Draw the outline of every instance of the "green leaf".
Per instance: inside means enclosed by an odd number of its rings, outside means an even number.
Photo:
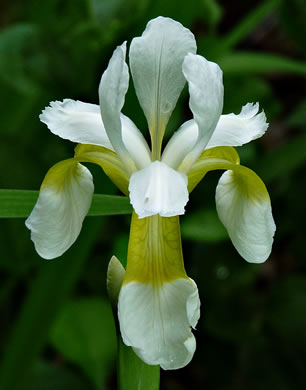
[[[6,349],[3,354],[3,359],[0,369],[0,390],[21,390],[26,386],[31,369],[46,341],[49,330],[57,315],[79,277],[83,268],[83,264],[87,258],[92,245],[95,242],[98,232],[100,232],[103,219],[92,219],[84,224],[82,231],[77,241],[71,249],[62,256],[60,260],[44,261],[41,262],[41,268],[35,280],[31,283],[31,287],[22,308],[7,344]]]
[[[132,214],[132,207],[130,203],[128,198],[123,196],[108,195],[94,194],[92,204],[87,216],[117,215],[128,214]]]
[[[51,341],[59,352],[69,361],[78,364],[93,381],[97,389],[105,389],[105,383],[115,359],[117,347],[114,322],[110,304],[101,298],[84,298],[79,300],[70,302],[63,308],[52,329],[51,334]]]
[[[160,366],[151,366],[146,364],[140,359],[137,356],[134,352],[131,347],[127,347],[120,338],[119,347],[119,370],[118,374],[119,386],[119,390],[129,390],[133,389],[142,390],[159,390],[160,376]]]
[[[225,74],[259,73],[272,72],[274,73],[279,72],[284,72],[305,75],[306,73],[306,64],[287,58],[266,53],[240,52],[234,52],[226,55],[218,59],[218,63]]]
[[[24,218],[29,216],[35,204],[39,193],[38,191],[22,190],[4,190],[0,190],[0,218],[16,218],[20,217]],[[132,208],[127,197],[110,195],[104,195],[94,194],[92,204],[88,214],[90,216],[116,215],[123,214],[129,214],[132,212]]]
[[[226,35],[226,37],[220,44],[220,52],[221,52],[235,46],[242,40],[272,11],[280,4],[280,0],[270,0],[268,1],[264,1],[256,8],[245,17],[230,33]]]
[[[205,15],[205,18],[208,24],[212,27],[216,27],[219,22],[221,21],[222,13],[222,8],[219,3],[215,0],[202,0],[203,15]]]

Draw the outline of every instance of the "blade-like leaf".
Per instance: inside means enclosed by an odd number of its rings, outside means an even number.
[[[236,52],[225,55],[218,60],[218,63],[225,74],[232,74],[274,72],[272,73],[281,72],[286,72],[304,75],[306,74],[306,64],[292,59],[270,54],[264,53],[242,52]]]
[[[27,217],[33,209],[38,196],[38,191],[22,190],[4,190],[0,190],[0,218],[10,218]],[[129,214],[132,212],[132,208],[127,197],[110,195],[104,195],[94,194],[93,201],[88,214],[90,216],[116,215],[121,214]]]
[[[222,51],[226,50],[236,45],[248,35],[261,21],[279,5],[280,0],[270,0],[268,1],[264,1],[260,3],[258,7],[251,11],[247,16],[243,18],[241,22],[235,26],[235,27],[231,32],[227,34],[223,41],[220,44],[220,50],[222,47]]]

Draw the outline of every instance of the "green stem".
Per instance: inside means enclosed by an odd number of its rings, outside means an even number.
[[[151,366],[146,364],[140,359],[137,356],[134,352],[131,347],[127,347],[122,340],[120,336],[118,341],[119,347],[118,382],[118,390],[129,390],[133,389],[142,390],[159,390],[160,378],[160,366]]]

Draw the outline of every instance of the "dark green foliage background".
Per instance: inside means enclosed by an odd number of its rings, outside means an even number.
[[[219,63],[224,72],[225,96],[224,113],[239,112],[242,104],[258,101],[265,111],[271,127],[263,138],[239,149],[242,163],[255,170],[264,180],[270,192],[277,229],[273,251],[268,261],[261,265],[248,264],[238,255],[216,217],[214,195],[219,173],[210,173],[191,196],[186,215],[181,218],[184,254],[187,272],[197,282],[202,302],[202,314],[196,333],[198,347],[193,361],[183,370],[161,373],[161,389],[255,390],[259,389],[298,390],[306,388],[306,258],[305,254],[306,186],[305,180],[306,144],[305,124],[306,116],[305,83],[306,67],[306,6],[303,0],[236,1],[194,0],[185,1],[141,0],[78,0],[14,1],[2,0],[0,12],[0,80],[1,188],[38,190],[46,171],[55,163],[72,155],[74,145],[51,134],[38,118],[39,113],[52,100],[71,98],[93,103],[98,103],[97,89],[100,78],[116,45],[141,34],[148,20],[159,15],[170,16],[195,32],[199,54]],[[106,296],[105,280],[108,261],[113,254],[125,263],[130,216],[115,216],[99,218],[87,217],[79,241],[60,259],[44,261],[35,253],[23,219],[1,219],[0,251],[0,348],[1,352],[0,390],[116,389],[114,329]],[[123,111],[147,134],[146,124],[131,85]],[[185,89],[168,127],[167,137],[185,120],[191,118]],[[96,193],[117,194],[116,189],[99,168],[89,165],[94,177]]]

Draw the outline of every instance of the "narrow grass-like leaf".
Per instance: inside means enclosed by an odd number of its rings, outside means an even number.
[[[133,389],[142,390],[159,390],[160,376],[160,366],[151,366],[146,364],[140,359],[137,356],[134,352],[131,347],[127,347],[120,338],[119,345],[119,365],[118,372],[119,390],[129,390]]]
[[[264,53],[242,52],[234,52],[226,55],[218,59],[218,63],[225,74],[238,74],[271,72],[275,73],[280,72],[288,72],[302,75],[306,75],[306,64],[287,58],[275,55]]]
[[[220,48],[222,48],[222,51],[226,50],[235,46],[249,34],[265,17],[279,5],[280,0],[271,0],[269,1],[264,1],[244,18],[242,19],[241,23],[236,26],[230,33],[226,35],[226,37],[220,44]]]
[[[87,216],[117,215],[122,214],[132,214],[132,207],[129,201],[128,197],[112,195],[108,195],[94,194],[93,201],[90,209]]]
[[[0,367],[0,390],[21,390],[25,387],[33,365],[45,343],[50,329],[60,309],[77,281],[82,270],[83,265],[102,225],[104,219],[92,219],[86,221],[81,234],[74,246],[59,259],[50,261],[41,260],[42,262],[41,268],[32,284],[14,328],[8,341],[6,349],[3,354],[4,358]]]
[[[16,218],[20,217],[25,218],[30,214],[34,206],[38,196],[39,191],[21,190],[8,190],[2,189],[0,192],[0,218]],[[92,205],[88,213],[89,216],[117,215],[122,214],[129,214],[132,212],[132,208],[127,197],[111,195],[94,194]]]

